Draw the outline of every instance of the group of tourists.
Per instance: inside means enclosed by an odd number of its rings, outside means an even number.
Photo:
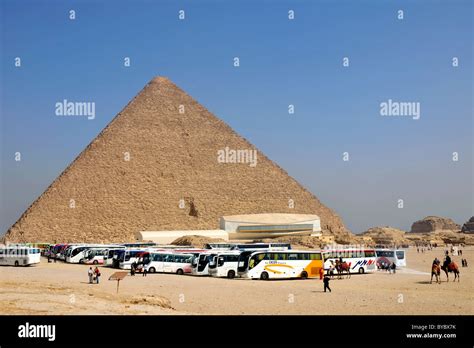
[[[99,284],[99,279],[101,275],[100,271],[99,271],[98,267],[95,267],[94,271],[91,266],[88,271],[89,280],[89,284],[93,284],[94,283]]]

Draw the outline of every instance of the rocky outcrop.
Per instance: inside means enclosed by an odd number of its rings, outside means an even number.
[[[362,241],[368,241],[372,240],[374,244],[379,245],[398,245],[411,244],[410,240],[405,237],[406,232],[389,226],[383,227],[373,227],[362,233],[359,235],[362,237]]]
[[[411,229],[410,233],[428,233],[438,231],[460,231],[460,225],[456,224],[453,220],[449,218],[445,218],[434,216],[428,216],[421,220],[417,221],[413,223]]]
[[[462,226],[462,230],[460,230],[464,233],[474,233],[474,216],[473,216]]]
[[[321,218],[321,228],[343,242],[353,237],[336,213],[321,202],[280,167],[182,90],[166,78],[159,77],[152,80],[106,127],[27,210],[7,232],[6,239],[12,242],[120,242],[133,241],[137,231],[186,230],[219,229],[219,218],[226,215],[270,213],[316,214]],[[233,157],[220,155],[226,149],[233,151]],[[245,153],[236,159],[236,151]],[[250,160],[250,153],[256,162]]]

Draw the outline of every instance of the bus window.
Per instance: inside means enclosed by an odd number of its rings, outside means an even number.
[[[292,254],[288,254],[288,260],[297,260],[298,258],[298,254],[290,253]]]
[[[251,269],[257,265],[259,263],[265,258],[266,254],[258,254],[253,256],[252,256],[249,262],[249,269]]]
[[[311,260],[321,260],[321,254],[319,253],[313,253],[309,254]]]
[[[371,250],[366,250],[365,253],[365,257],[375,257],[376,255],[375,256],[375,251]]]
[[[396,253],[397,259],[402,260],[405,258],[405,252],[403,251],[396,251]]]
[[[268,255],[268,259],[271,260],[278,261],[279,259],[279,255],[276,253],[268,253],[270,254],[266,254]]]

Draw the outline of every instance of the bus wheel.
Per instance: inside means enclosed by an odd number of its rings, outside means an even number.
[[[269,274],[266,272],[262,272],[260,278],[262,280],[268,280],[269,278]]]
[[[97,265],[98,263],[97,259],[96,261],[95,259],[93,262],[94,265]]]
[[[231,270],[230,270],[227,275],[228,278],[231,279],[235,278],[235,271]]]
[[[17,267],[19,266],[19,262],[17,261],[15,261],[14,266]]]
[[[155,271],[157,270],[153,267],[150,267],[148,271],[148,272],[153,273],[157,272]]]
[[[183,275],[184,273],[182,269],[178,269],[177,272],[178,275]]]
[[[358,274],[364,274],[365,270],[364,272],[364,268],[360,267],[362,268],[359,268],[358,272],[360,273]]]
[[[301,274],[301,278],[303,279],[307,279],[308,277],[308,273],[305,271],[304,270]]]

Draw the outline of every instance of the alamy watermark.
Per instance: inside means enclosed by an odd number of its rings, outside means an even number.
[[[415,120],[420,119],[421,113],[420,102],[401,102],[393,101],[392,99],[388,99],[388,101],[380,103],[380,116],[406,116],[411,117]]]
[[[55,104],[55,112],[56,116],[87,116],[88,119],[91,120],[95,119],[95,102],[72,102],[65,99],[64,100]]]
[[[50,341],[55,341],[56,333],[56,329],[55,325],[37,325],[26,322],[25,324],[18,327],[18,338],[46,338]]]
[[[218,163],[243,163],[247,164],[251,167],[255,167],[257,164],[257,150],[251,149],[231,149],[228,147],[226,147],[217,151],[217,159]]]

